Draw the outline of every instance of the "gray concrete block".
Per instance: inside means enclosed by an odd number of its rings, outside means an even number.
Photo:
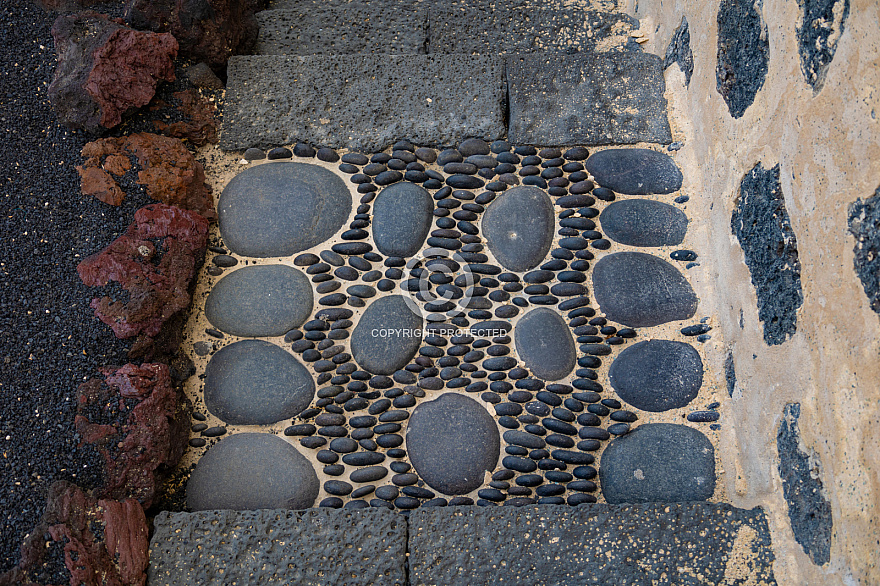
[[[155,531],[150,544],[150,562],[148,577],[150,586],[211,585],[344,585],[402,585],[406,583],[406,519],[387,510],[358,511],[313,509],[302,511],[270,510],[246,511],[206,511],[195,513],[160,513],[154,520]]]
[[[725,504],[689,503],[646,505],[582,505],[575,508],[563,506],[422,508],[409,516],[410,585],[490,584],[559,585],[565,584],[630,585],[667,584],[775,584],[772,568],[773,556],[767,523],[762,509],[742,510]]]
[[[322,55],[376,53],[385,54],[424,54],[427,40],[427,25],[425,9],[416,4],[403,4],[393,7],[387,4],[358,2],[339,7],[329,6],[305,7],[260,12],[256,16],[260,29],[255,53],[265,55]]]
[[[472,136],[493,140],[505,135],[503,62],[495,57],[452,55],[344,55],[296,57],[272,56],[232,57],[229,62],[226,100],[220,146],[226,150],[237,150],[255,146],[265,147],[302,142],[318,146],[378,151],[403,138],[422,145],[450,145]]]
[[[627,47],[638,51],[638,45],[628,33],[638,27],[638,21],[627,14],[559,8],[537,8],[533,5],[518,6],[496,5],[483,8],[472,6],[463,8],[437,4],[431,7],[428,12],[429,30],[428,53],[469,54],[498,55],[540,52],[561,53],[576,53]]]
[[[666,112],[665,86],[661,57],[639,52],[610,52],[572,55],[537,54],[512,56],[505,58],[510,100],[509,140],[515,144],[556,145],[590,145],[631,144],[640,142],[669,143],[672,139]]]

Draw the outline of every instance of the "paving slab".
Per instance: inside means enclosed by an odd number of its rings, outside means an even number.
[[[672,138],[666,114],[665,84],[662,73],[662,59],[655,55],[632,51],[567,55],[540,54],[508,56],[506,62],[510,105],[509,140],[515,144],[554,145],[592,145],[631,144],[642,142],[670,144]]]
[[[402,137],[423,145],[453,144],[468,137],[480,137],[491,141],[505,134],[503,61],[496,57],[453,55],[338,55],[297,57],[275,56],[254,56],[234,57],[229,61],[227,93],[220,147],[226,150],[237,150],[255,146],[264,147],[302,142],[320,146],[375,151],[383,149]]]
[[[421,509],[412,513],[409,520],[409,578],[412,585],[488,584],[557,585],[567,584],[636,585],[659,584],[775,584],[770,536],[762,509],[744,510],[726,504],[686,503],[650,505],[582,505],[575,508],[549,505],[516,508],[476,507],[456,507]]]
[[[385,54],[424,54],[427,41],[427,23],[426,10],[416,4],[391,4],[358,2],[340,6],[330,6],[322,5],[260,12],[256,16],[260,29],[255,53],[263,55],[322,55],[376,53]]]
[[[429,30],[428,53],[471,54],[492,55],[540,52],[559,53],[573,53],[609,48],[638,50],[638,44],[629,36],[629,32],[638,28],[638,20],[625,14],[601,11],[497,5],[485,8],[472,6],[466,8],[436,5],[428,11]]]
[[[238,512],[226,510],[191,513],[160,513],[154,520],[155,531],[150,546],[149,584],[153,586],[191,584],[208,585],[272,585],[276,584],[319,585],[402,585],[406,583],[406,520],[398,514],[383,510],[359,511],[333,511],[318,509],[304,511],[266,510]]]

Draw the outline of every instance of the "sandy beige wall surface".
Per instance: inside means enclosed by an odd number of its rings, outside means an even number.
[[[703,278],[700,293],[703,304],[710,298],[726,343],[733,354],[738,382],[732,399],[729,444],[720,446],[725,467],[733,473],[723,476],[733,504],[743,507],[762,506],[768,513],[776,555],[775,572],[780,585],[880,585],[880,356],[880,318],[873,312],[853,266],[854,239],[847,231],[848,205],[857,199],[872,196],[880,183],[880,4],[875,0],[854,0],[823,88],[816,95],[801,74],[796,31],[801,11],[795,0],[765,0],[761,9],[769,35],[769,65],[764,85],[742,118],[733,119],[716,88],[717,0],[629,0],[625,10],[641,19],[647,50],[662,56],[683,14],[689,22],[695,72],[688,88],[677,64],[666,70],[670,117],[677,139],[686,143],[675,159],[683,169],[693,228],[700,230]],[[780,181],[798,245],[804,300],[797,314],[797,333],[781,345],[767,346],[758,316],[756,295],[739,243],[731,233],[731,215],[742,177],[759,161],[766,168],[781,165]],[[786,402],[801,403],[800,428],[805,450],[815,450],[834,521],[830,563],[815,566],[794,539],[777,468],[776,436]],[[713,367],[723,370],[723,355],[717,355]]]

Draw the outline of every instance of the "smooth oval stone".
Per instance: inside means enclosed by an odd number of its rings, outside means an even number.
[[[555,224],[555,215],[553,205],[546,193],[535,187],[521,186],[510,189],[489,205],[482,219],[482,229],[490,249],[500,263],[509,270],[518,272],[533,268],[543,261],[551,246]]]
[[[514,336],[517,352],[535,376],[549,381],[562,379],[570,373],[576,364],[576,348],[569,327],[559,314],[548,308],[537,308],[524,315],[517,324],[514,331]]]
[[[223,332],[244,337],[264,337],[279,336],[303,324],[313,309],[313,293],[309,280],[301,271],[285,265],[265,265],[244,267],[226,275],[212,289],[206,301],[205,314],[212,325]]]
[[[393,295],[377,299],[366,309],[354,331],[351,338],[351,353],[359,366],[372,374],[389,375],[404,367],[414,355],[421,342],[421,329],[423,325],[423,318],[411,310],[405,296]]]
[[[630,148],[610,149],[598,152],[589,157],[585,163],[585,167],[601,186],[619,193],[631,195],[664,194],[671,193],[681,188],[683,178],[681,172],[672,159],[664,153],[648,149]]]
[[[271,509],[304,509],[312,506],[319,492],[319,481],[311,464],[294,446],[274,435],[259,433],[238,433],[221,440],[218,444],[210,448],[198,462],[188,481],[186,495],[188,508],[194,511],[223,509],[242,510]]]
[[[373,212],[373,229],[374,241],[379,251],[388,256],[406,257],[414,255],[421,248],[430,229],[433,216],[433,201],[429,193],[420,186],[409,183],[398,183],[382,190],[375,200]]]
[[[602,454],[599,476],[603,494],[607,502],[612,504],[631,503],[704,501],[712,497],[716,482],[714,451],[712,444],[700,431],[682,425],[657,423],[641,425],[627,434],[613,440]]]
[[[290,419],[308,407],[315,393],[315,384],[307,369],[292,355],[278,346],[262,340],[243,340],[224,347],[212,357],[207,366],[204,393],[205,405],[209,411],[228,424],[256,425],[273,423],[285,419]]]
[[[220,198],[218,209],[220,231],[226,246],[240,255],[255,257],[279,257],[292,255],[321,243],[333,236],[348,218],[351,208],[351,193],[343,180],[332,172],[315,164],[280,162],[252,167],[235,176],[224,189]]]
[[[415,409],[409,421],[406,436],[407,453],[414,468],[425,482],[432,488],[446,495],[466,494],[481,486],[486,472],[494,469],[500,455],[500,436],[494,420],[480,403],[468,397],[454,393],[445,393],[435,400],[422,403]]]
[[[631,327],[650,327],[672,321],[690,319],[695,314],[698,303],[697,297],[687,280],[673,265],[655,256],[639,252],[619,252],[602,257],[593,268],[593,293],[606,318]]]
[[[684,239],[688,223],[687,216],[679,208],[660,202],[641,199],[619,200],[607,206],[601,213],[599,218],[605,235],[612,240],[626,245],[652,247],[680,244]]]
[[[616,357],[609,370],[609,381],[621,399],[639,409],[655,412],[684,407],[696,397],[702,384],[704,367],[698,352],[691,345],[682,342],[663,340],[651,340],[640,342],[626,348]]]

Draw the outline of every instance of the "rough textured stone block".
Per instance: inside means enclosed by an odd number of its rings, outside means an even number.
[[[662,74],[662,61],[658,56],[635,52],[612,52],[602,54],[556,55],[539,54],[508,57],[506,62],[510,101],[509,139],[513,144],[576,145],[630,144],[640,142],[670,143],[672,139],[666,114],[665,83]]]
[[[692,584],[775,584],[772,567],[773,556],[766,519],[760,508],[749,511],[722,504],[690,503],[682,504],[636,505],[529,506],[520,508],[470,507],[424,509],[411,513],[409,525],[410,583],[414,585],[487,584],[595,584],[599,585]]]
[[[779,471],[783,484],[783,490],[788,506],[789,519],[796,540],[814,563],[821,565],[829,562],[833,525],[831,506],[824,494],[823,484],[820,477],[821,469],[817,454],[801,451],[802,442],[798,425],[801,404],[793,403],[785,406],[783,417],[777,436],[777,445],[779,456]]]
[[[282,10],[269,10],[256,14],[260,29],[255,53],[265,55],[319,55],[372,53],[387,54],[424,54],[427,41],[427,26],[426,11],[416,4],[402,4],[393,8],[385,4],[354,2],[345,6],[335,7],[325,5]]]
[[[348,585],[405,585],[406,521],[402,516],[389,511],[331,511],[317,509],[299,512],[272,510],[239,512],[229,511],[205,511],[197,513],[160,513],[154,520],[155,532],[150,544],[149,584],[153,586],[190,584],[209,585],[246,584]]]
[[[570,53],[622,47],[637,49],[638,45],[628,34],[638,27],[638,20],[625,14],[585,10],[537,8],[533,5],[511,6],[499,3],[489,7],[481,8],[473,6],[466,8],[446,6],[432,8],[428,14],[430,31],[427,53],[449,53],[495,55],[539,52]]]
[[[880,187],[874,195],[863,200],[859,198],[849,206],[849,214],[848,221],[849,231],[856,240],[854,248],[854,268],[862,284],[873,311],[880,313]]]
[[[372,151],[382,150],[400,138],[427,145],[452,144],[470,136],[492,140],[505,134],[503,64],[498,58],[455,55],[431,56],[350,55],[297,57],[267,56],[234,57],[229,61],[227,99],[220,147],[230,150],[304,142],[316,145]]]
[[[822,89],[827,71],[834,57],[838,42],[845,29],[845,23],[849,14],[849,0],[798,0],[801,11],[797,32],[801,69],[805,79],[816,93]]]

